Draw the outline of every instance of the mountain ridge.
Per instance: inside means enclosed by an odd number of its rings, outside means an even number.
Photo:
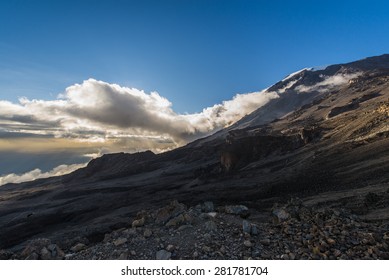
[[[131,224],[130,220],[141,210],[161,207],[173,199],[191,205],[210,200],[217,204],[244,203],[259,213],[266,212],[273,203],[283,201],[292,196],[308,197],[330,192],[344,191],[352,198],[357,190],[368,185],[388,187],[389,178],[386,171],[389,167],[389,126],[389,54],[349,63],[330,66],[323,70],[311,71],[305,70],[289,77],[267,90],[283,91],[280,96],[233,125],[208,137],[197,140],[175,150],[160,154],[145,152],[129,155],[122,153],[104,156],[89,163],[86,167],[66,176],[44,179],[0,188],[0,225],[0,248],[19,248],[32,237],[49,237],[58,242],[65,238],[70,245],[80,234],[92,242],[102,241],[105,233]],[[384,205],[367,213],[374,217],[374,211],[386,209]],[[277,105],[280,109],[279,115],[270,115]],[[332,203],[339,205],[341,199],[335,195]],[[270,110],[270,114],[266,122],[261,120]],[[284,87],[296,80],[288,89]]]

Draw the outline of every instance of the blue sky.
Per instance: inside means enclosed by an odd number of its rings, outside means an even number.
[[[176,112],[199,112],[204,108],[231,98],[235,94],[260,90],[274,83],[291,72],[305,67],[353,61],[364,57],[389,53],[389,5],[387,1],[211,1],[45,1],[13,1],[0,1],[0,99],[15,102],[20,96],[48,100],[53,99],[67,87],[91,78],[130,87],[135,87],[149,92],[154,90],[171,101]]]

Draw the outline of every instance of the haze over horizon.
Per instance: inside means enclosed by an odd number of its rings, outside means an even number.
[[[0,181],[9,182],[62,174],[80,167],[92,158],[107,152],[152,150],[158,152],[171,149],[230,125],[270,100],[278,97],[277,93],[261,91],[291,73],[303,68],[348,62],[388,52],[389,38],[385,35],[389,27],[389,5],[384,1],[327,1],[319,5],[311,1],[164,1],[85,1],[16,1],[0,3],[0,23],[8,28],[0,29],[0,157]]]

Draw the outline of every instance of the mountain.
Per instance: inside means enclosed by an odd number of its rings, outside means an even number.
[[[86,167],[64,176],[38,180],[20,184],[8,184],[0,188],[0,247],[17,251],[24,247],[26,241],[36,238],[49,238],[68,250],[81,237],[94,244],[103,240],[105,235],[117,229],[130,226],[139,211],[163,207],[174,199],[191,206],[212,200],[216,205],[243,204],[250,208],[253,220],[263,221],[274,203],[284,203],[291,197],[298,196],[307,204],[325,207],[342,207],[366,221],[373,222],[379,220],[382,226],[388,226],[389,149],[389,55],[382,55],[344,64],[333,65],[319,70],[312,68],[304,69],[287,77],[266,90],[280,95],[231,126],[208,137],[195,141],[175,150],[160,154],[154,154],[150,151],[133,154],[110,154],[91,161]]]
[[[267,89],[268,92],[276,92],[280,94],[280,98],[268,103],[264,108],[260,108],[231,126],[229,129],[230,130],[264,124],[278,118],[282,117],[304,105],[332,91],[338,90],[344,84],[341,82],[347,82],[361,73],[368,71],[372,71],[382,69],[387,69],[389,64],[389,55],[383,55],[381,56],[373,57],[350,63],[344,64],[332,65],[320,70],[316,70],[313,68],[306,68],[291,75]]]

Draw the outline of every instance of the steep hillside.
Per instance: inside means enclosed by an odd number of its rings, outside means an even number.
[[[306,204],[333,207],[344,207],[366,221],[378,220],[385,224],[389,220],[387,200],[375,201],[375,194],[384,194],[389,187],[389,61],[389,54],[346,64],[333,65],[322,70],[306,69],[287,77],[267,90],[277,92],[280,96],[228,128],[209,137],[197,140],[183,147],[163,154],[144,153],[106,155],[89,163],[87,167],[68,175],[19,184],[10,184],[0,188],[0,248],[22,249],[30,238],[50,238],[67,250],[82,237],[92,244],[103,240],[105,234],[117,229],[130,226],[137,213],[142,210],[162,207],[172,200],[177,200],[190,206],[207,201],[213,201],[216,205],[245,204],[251,209],[253,222],[266,220],[274,203],[287,201],[291,197],[300,196]]]

